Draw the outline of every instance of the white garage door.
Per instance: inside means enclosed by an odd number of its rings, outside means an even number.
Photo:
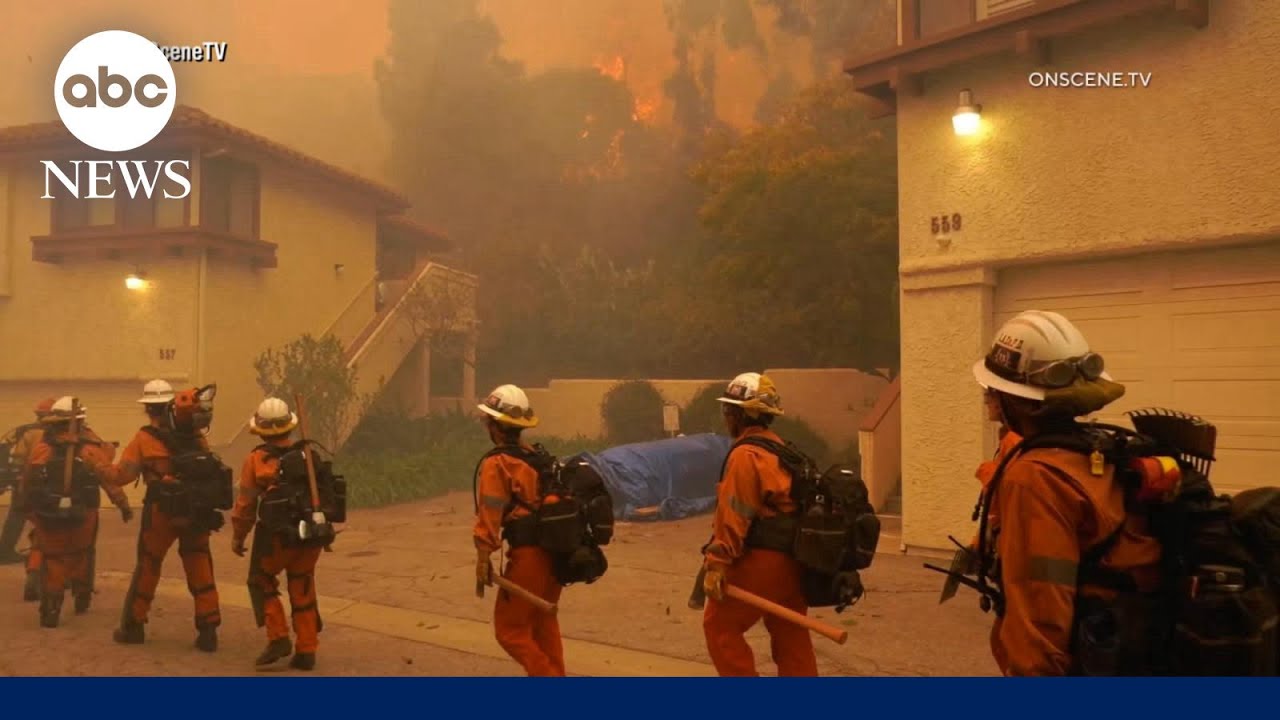
[[[1008,268],[1000,273],[995,300],[996,326],[1021,310],[1038,309],[1060,312],[1075,322],[1105,360],[1112,375],[1127,386],[1127,395],[1098,419],[1124,425],[1120,412],[1142,407],[1166,407],[1200,415],[1218,426],[1217,463],[1211,476],[1221,492],[1235,492],[1251,486],[1280,484],[1280,245],[1143,255],[1103,261]]]

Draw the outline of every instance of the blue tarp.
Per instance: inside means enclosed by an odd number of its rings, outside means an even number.
[[[711,511],[715,505],[715,492],[720,470],[732,443],[729,437],[708,433],[651,442],[618,446],[595,454],[583,453],[574,457],[584,460],[600,474],[613,499],[615,514],[622,519],[637,520],[636,510],[658,506],[658,520],[674,520]],[[655,519],[648,515],[642,519]]]

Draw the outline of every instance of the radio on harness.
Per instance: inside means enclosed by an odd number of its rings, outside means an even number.
[[[856,602],[865,593],[858,571],[868,568],[874,559],[880,533],[880,522],[869,500],[867,488],[857,473],[835,464],[825,472],[819,472],[815,462],[792,444],[781,444],[763,437],[747,436],[733,446],[750,445],[764,449],[778,457],[780,465],[792,478],[790,495],[797,508],[795,514],[779,514],[754,520],[748,532],[746,546],[788,552],[803,568],[802,580],[807,604],[812,607],[835,607],[837,613]]]
[[[501,454],[516,458],[530,465],[538,473],[539,502],[535,508],[515,496],[503,515],[518,504],[530,511],[528,515],[507,523],[503,530],[503,538],[513,547],[537,545],[552,555],[554,573],[560,584],[593,583],[605,573],[609,564],[601,548],[612,540],[614,519],[612,500],[599,474],[583,460],[560,461],[539,445],[534,445],[531,451],[519,446],[500,446],[485,454],[480,461]],[[477,464],[474,480],[478,482],[479,468]]]

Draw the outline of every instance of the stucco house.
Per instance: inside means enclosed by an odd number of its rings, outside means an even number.
[[[183,200],[132,198],[121,188],[114,199],[81,200],[64,191],[46,200],[43,160],[64,161],[101,159],[57,122],[0,129],[0,427],[30,421],[32,405],[45,395],[78,394],[89,409],[91,424],[106,439],[126,442],[143,419],[135,401],[145,380],[159,376],[179,386],[218,382],[219,392],[211,442],[236,463],[253,442],[244,425],[261,398],[252,361],[266,348],[283,344],[305,333],[334,336],[342,342],[362,395],[388,386],[414,413],[429,409],[431,352],[422,324],[404,318],[407,290],[417,287],[461,288],[456,295],[473,308],[476,279],[440,264],[449,240],[407,219],[408,200],[392,190],[189,107],[178,106],[164,132],[129,157],[189,160],[192,190]],[[471,363],[459,363],[460,382],[448,394],[475,397]]]
[[[1077,323],[1129,392],[1102,420],[1121,421],[1123,411],[1151,405],[1202,414],[1220,428],[1214,482],[1225,492],[1273,482],[1280,457],[1280,173],[1280,96],[1267,88],[1280,67],[1280,3],[1226,0],[900,0],[897,47],[848,61],[846,70],[856,87],[896,118],[899,146],[901,323],[901,459],[904,547],[945,548],[948,533],[964,538],[978,487],[972,472],[995,446],[970,369],[1001,322],[1023,309],[1059,310]]]

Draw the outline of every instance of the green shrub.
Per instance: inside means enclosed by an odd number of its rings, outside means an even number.
[[[653,441],[664,437],[663,422],[663,412],[664,398],[650,382],[640,380],[619,383],[607,392],[601,404],[601,414],[607,439],[614,445]]]
[[[725,434],[726,431],[721,413],[721,404],[716,400],[721,396],[727,381],[723,383],[711,383],[699,390],[681,410],[681,432],[689,435],[707,433]]]
[[[278,397],[293,406],[298,393],[304,398],[307,423],[311,436],[329,447],[336,443],[345,424],[358,403],[355,371],[348,368],[342,344],[330,334],[317,339],[309,334],[304,334],[279,348],[266,348],[254,361],[257,383],[265,395]]]
[[[374,507],[435,497],[451,491],[470,491],[476,466],[481,456],[493,447],[481,422],[467,413],[455,411],[419,418],[407,418],[391,410],[382,409],[366,415],[335,460],[335,468],[348,479],[350,506],[354,508]],[[566,456],[582,452],[597,452],[607,446],[599,441],[536,437],[529,441],[541,443],[553,454]]]

